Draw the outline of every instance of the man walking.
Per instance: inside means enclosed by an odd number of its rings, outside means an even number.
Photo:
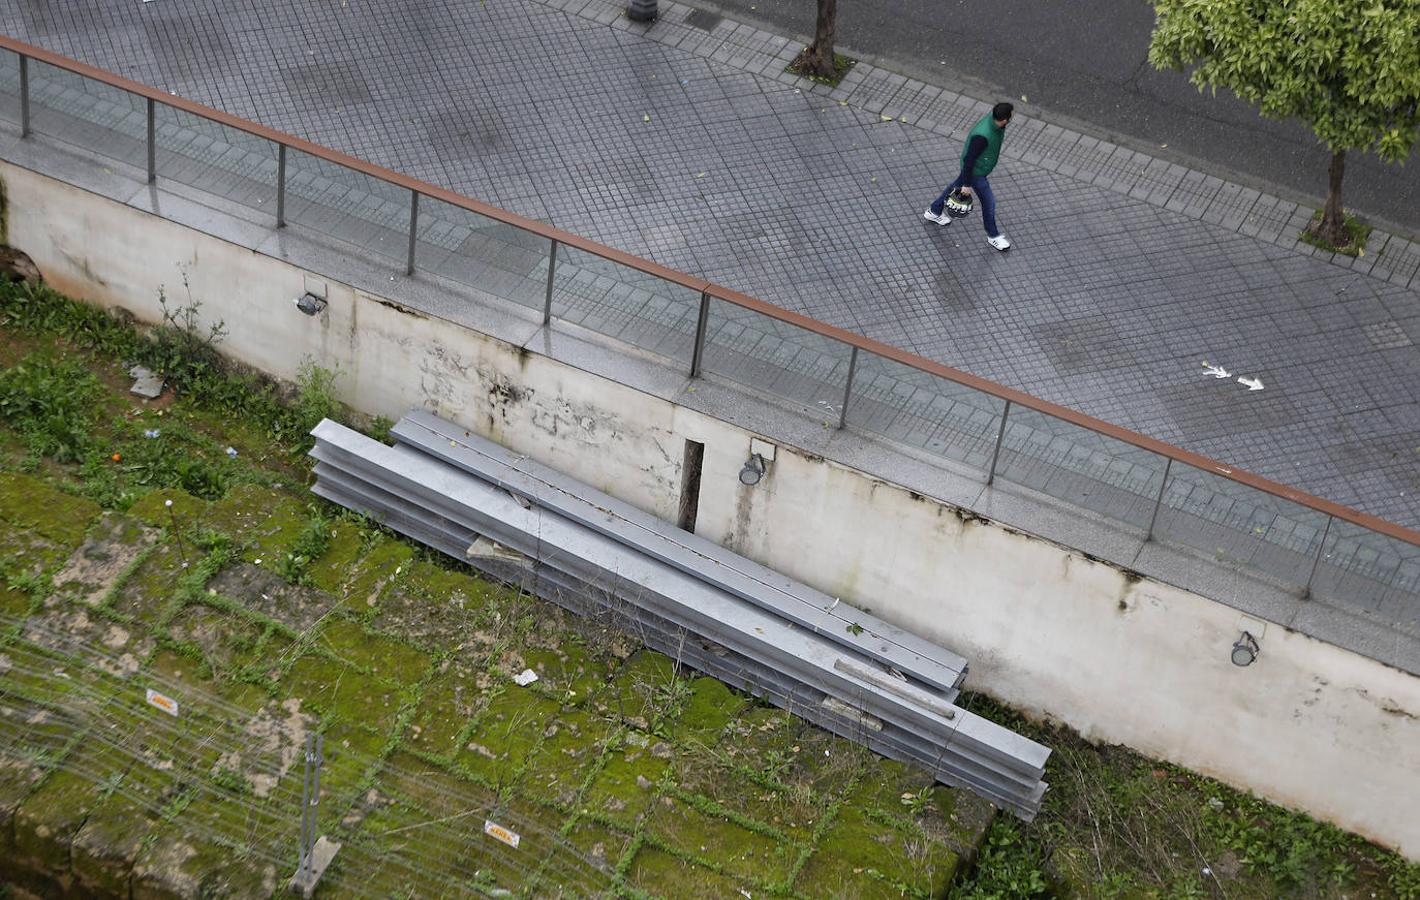
[[[952,219],[943,209],[949,194],[958,189],[969,196],[973,191],[980,198],[985,229],[991,246],[1000,251],[1007,251],[1011,246],[1009,240],[998,231],[995,219],[995,200],[988,178],[998,159],[1005,129],[1013,114],[1013,105],[1005,101],[995,105],[990,113],[980,119],[969,132],[962,154],[962,166],[960,174],[924,212],[924,218],[944,226],[951,225]]]

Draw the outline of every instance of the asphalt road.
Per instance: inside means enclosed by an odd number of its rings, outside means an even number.
[[[1146,59],[1154,17],[1152,6],[1142,0],[839,0],[838,49],[927,82],[952,88],[982,99],[1011,99],[1024,112],[1038,114],[1054,122],[1293,199],[1319,205],[1325,195],[1329,154],[1300,123],[1263,120],[1252,106],[1224,93],[1203,95],[1180,73],[1155,71]],[[1363,212],[1380,225],[1420,236],[1420,151],[1416,151],[1405,166],[1389,165],[1370,155],[1348,154],[1343,198],[1347,208]],[[787,34],[811,34],[816,0],[687,0],[692,4]]]

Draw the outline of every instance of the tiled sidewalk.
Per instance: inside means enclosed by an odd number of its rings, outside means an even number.
[[[943,230],[920,220],[920,211],[954,169],[961,134],[986,104],[862,65],[833,92],[781,72],[798,47],[787,39],[663,2],[661,20],[647,31],[601,0],[546,5],[520,0],[452,6],[382,2],[306,8],[253,0],[225,5],[167,0],[119,11],[90,0],[63,0],[40,7],[0,0],[0,20],[10,34],[520,212],[1328,497],[1410,526],[1420,525],[1420,350],[1420,300],[1414,291],[1420,248],[1378,233],[1360,260],[1315,258],[1294,237],[1308,214],[1285,202],[1048,125],[1017,118],[995,178],[1003,224],[1018,248],[1004,257],[986,247],[976,219]],[[1261,394],[1202,376],[1204,359],[1266,383]]]

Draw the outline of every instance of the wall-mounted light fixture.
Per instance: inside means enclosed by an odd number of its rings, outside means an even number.
[[[327,302],[324,298],[308,291],[295,300],[295,304],[300,311],[309,316],[316,316],[326,308]]]
[[[1256,659],[1260,651],[1260,647],[1257,641],[1249,631],[1243,631],[1238,641],[1234,643],[1231,653],[1231,660],[1234,665],[1244,667],[1251,665]]]
[[[742,484],[749,486],[756,485],[762,478],[766,470],[766,464],[764,458],[758,453],[752,453],[739,473],[739,479]]]

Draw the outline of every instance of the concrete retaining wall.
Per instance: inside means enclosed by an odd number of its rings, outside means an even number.
[[[281,379],[294,379],[304,357],[340,371],[339,394],[355,408],[396,418],[413,406],[429,409],[670,521],[677,517],[686,440],[706,445],[696,532],[942,643],[972,660],[971,686],[1035,714],[1067,723],[1092,739],[1122,743],[1297,807],[1420,859],[1420,678],[1281,627],[1250,620],[1226,605],[1135,575],[821,458],[780,446],[761,484],[745,488],[737,479],[754,435],[709,416],[480,334],[10,164],[0,164],[8,188],[10,242],[32,256],[55,289],[157,321],[159,289],[181,296],[184,274],[207,315],[227,322],[225,353]],[[1248,669],[1231,665],[1228,650],[1245,627],[1260,638],[1262,654]],[[330,308],[313,320],[291,304],[312,282],[326,285]]]

